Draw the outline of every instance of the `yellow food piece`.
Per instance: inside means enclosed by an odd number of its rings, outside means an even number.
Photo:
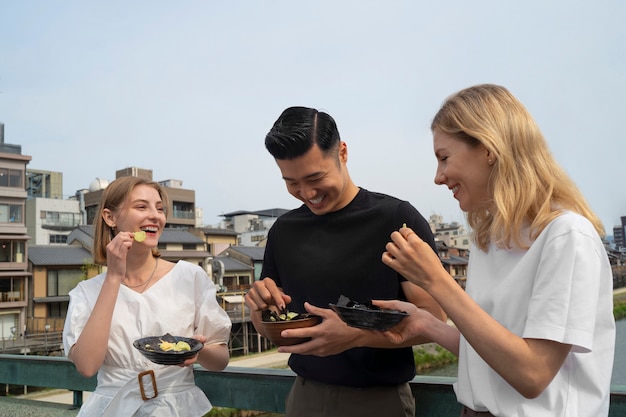
[[[172,342],[168,342],[162,341],[159,345],[160,349],[163,351],[172,351],[176,352],[183,351],[187,351],[191,350],[191,349],[190,345],[186,342],[184,341],[180,341],[176,343]]]
[[[187,351],[191,350],[191,348],[189,344],[187,342],[183,341],[178,341],[180,342],[177,342],[175,347],[174,350],[177,351]]]
[[[134,233],[134,239],[135,241],[140,243],[144,241],[146,239],[146,235],[145,231],[141,230]]]
[[[401,227],[406,228],[407,227],[406,223],[403,223],[403,226]]]
[[[160,345],[159,343],[159,348],[163,351],[170,351],[175,349],[176,343],[170,342],[161,341]]]

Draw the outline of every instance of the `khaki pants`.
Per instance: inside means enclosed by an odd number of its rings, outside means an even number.
[[[415,401],[408,383],[387,387],[349,387],[324,384],[298,376],[287,398],[286,405],[286,417],[415,417]]]

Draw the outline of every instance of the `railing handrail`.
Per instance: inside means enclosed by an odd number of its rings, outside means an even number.
[[[196,384],[202,389],[215,406],[247,410],[253,410],[284,414],[284,401],[296,375],[289,369],[246,368],[229,365],[224,371],[218,372],[207,371],[196,365],[195,372]],[[0,383],[68,389],[74,391],[75,406],[80,406],[82,402],[82,391],[94,391],[96,384],[96,377],[87,378],[79,375],[73,364],[65,357],[32,356],[0,354]],[[416,416],[459,416],[460,410],[452,387],[455,377],[416,376],[410,384],[417,403]],[[626,416],[626,385],[612,385],[610,417]]]

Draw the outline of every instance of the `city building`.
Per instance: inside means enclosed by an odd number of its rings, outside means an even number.
[[[231,258],[251,268],[252,274],[246,274],[247,277],[231,275],[228,269],[225,270],[224,280],[226,287],[234,289],[240,289],[247,290],[253,282],[260,279],[265,248],[264,247],[250,246],[231,246],[218,255],[217,259],[221,259],[225,257]]]
[[[445,223],[442,216],[437,214],[432,214],[429,219],[429,224],[436,240],[444,242],[449,247],[455,247],[461,249],[469,249],[470,245],[470,236],[463,225],[457,222]]]
[[[226,229],[207,227],[201,227],[190,230],[190,232],[204,240],[206,246],[205,250],[213,255],[220,253],[232,245],[237,245],[238,239],[238,233],[231,229]]]
[[[26,172],[26,188],[28,198],[40,198],[63,199],[63,174],[59,172],[48,171],[28,168]]]
[[[276,220],[283,214],[290,210],[285,209],[276,208],[256,211],[246,211],[242,210],[220,215],[224,218],[220,223],[220,227],[224,229],[233,230],[238,234],[238,246],[262,246],[267,238],[269,230]]]
[[[0,123],[0,334],[2,339],[14,337],[18,334],[23,333],[26,323],[28,299],[27,295],[29,290],[31,274],[28,270],[28,236],[24,219],[25,203],[27,197],[26,186],[26,167],[32,158],[21,153],[21,146],[4,143],[4,124]]]
[[[29,245],[28,259],[33,283],[29,298],[32,302],[28,307],[27,331],[32,334],[41,334],[47,331],[58,336],[62,332],[69,302],[69,293],[80,281],[97,275],[102,268],[92,263],[92,255],[90,251],[80,246],[62,245]]]
[[[625,235],[626,233],[626,216],[620,217],[621,223],[620,225],[614,226],[613,231],[613,237],[615,246],[618,250],[626,247]]]
[[[69,233],[77,226],[84,223],[84,216],[80,209],[80,205],[78,200],[36,197],[26,200],[25,207],[25,223],[27,227],[27,233],[30,238],[30,244],[34,245],[61,244],[66,244]]]
[[[469,261],[469,250],[455,247],[448,247],[445,242],[437,240],[435,243],[437,248],[437,252],[444,268],[455,280],[462,288],[465,288],[465,284],[467,277],[467,269]]]

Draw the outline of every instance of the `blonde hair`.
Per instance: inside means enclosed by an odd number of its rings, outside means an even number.
[[[585,217],[592,223],[600,236],[604,236],[604,229],[600,220],[594,213],[579,189],[553,157],[537,124],[523,105],[506,88],[495,85],[485,84],[466,88],[449,97],[435,116],[431,125],[431,131],[438,130],[456,137],[472,146],[482,145],[496,158],[489,182],[490,193],[493,197],[492,205],[466,213],[475,243],[484,251],[492,242],[499,247],[511,247],[528,248],[528,243],[522,235],[522,228],[530,226],[530,240],[534,241],[544,228],[564,210],[569,210]]]
[[[111,242],[113,235],[113,231],[106,223],[102,215],[104,209],[108,209],[112,212],[117,212],[129,198],[135,187],[139,185],[146,185],[155,189],[159,194],[163,203],[163,207],[168,207],[168,199],[164,190],[158,183],[138,177],[130,176],[126,177],[120,177],[109,184],[102,194],[97,214],[94,219],[94,245],[93,252],[94,262],[99,265],[106,265],[106,246]],[[157,257],[161,255],[157,248],[152,248],[153,255]]]

